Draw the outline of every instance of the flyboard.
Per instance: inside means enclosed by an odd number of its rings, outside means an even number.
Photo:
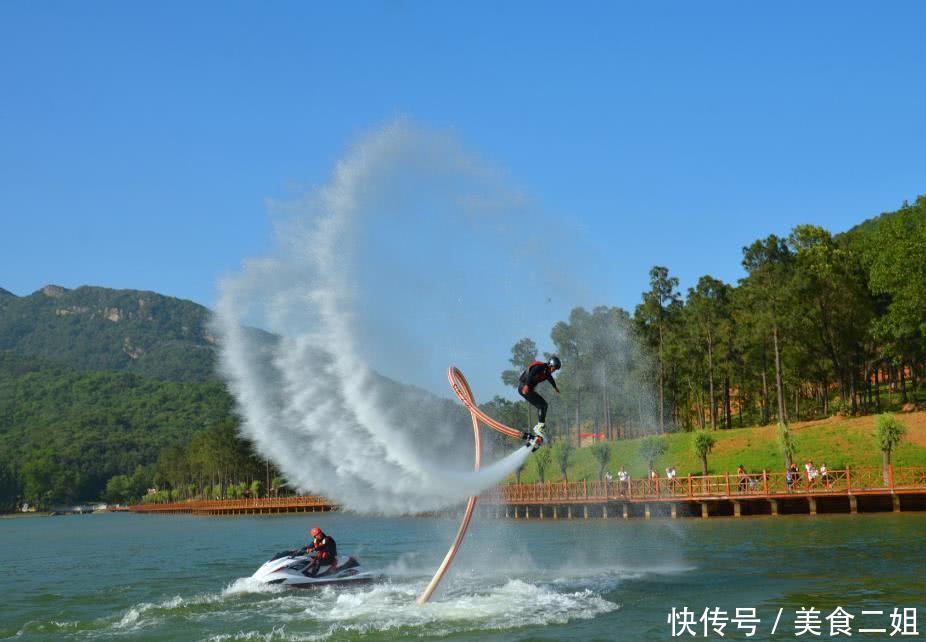
[[[452,365],[448,370],[448,380],[452,389],[469,411],[471,415],[475,446],[474,470],[479,470],[481,461],[481,443],[479,427],[480,421],[489,427],[515,439],[522,440],[524,436],[522,432],[495,421],[480,410],[475,403],[472,392],[468,383],[461,371]],[[462,521],[454,541],[441,564],[430,582],[422,594],[416,600],[419,605],[426,603],[430,598],[442,579],[453,560],[461,545],[471,520],[477,497],[471,495],[468,500]]]

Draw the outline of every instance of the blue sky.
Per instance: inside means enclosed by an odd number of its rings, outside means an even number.
[[[224,2],[74,3],[0,2],[0,286],[22,296],[48,283],[150,289],[212,305],[217,278],[268,248],[271,231],[264,200],[286,198],[324,181],[351,141],[397,116],[456,134],[463,143],[497,166],[549,214],[582,226],[590,250],[605,258],[588,282],[598,302],[633,308],[647,284],[649,267],[666,264],[687,288],[706,272],[730,282],[739,277],[741,246],[808,221],[838,232],[926,191],[926,40],[922,36],[926,4],[919,2],[646,2],[626,3]]]

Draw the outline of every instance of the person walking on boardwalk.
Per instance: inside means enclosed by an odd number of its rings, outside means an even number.
[[[553,373],[561,368],[561,361],[555,354],[546,362],[534,361],[520,374],[518,391],[522,397],[538,410],[538,422],[533,429],[533,434],[540,438],[540,443],[546,441],[546,435],[544,429],[548,404],[544,398],[535,391],[536,386],[544,381],[548,381],[559,395],[560,391],[553,377]]]

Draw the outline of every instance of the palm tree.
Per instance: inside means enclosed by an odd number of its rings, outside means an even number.
[[[544,447],[534,454],[533,459],[538,475],[539,482],[542,483],[545,481],[545,473],[552,461],[552,453],[550,447]]]
[[[567,437],[558,441],[554,447],[553,452],[554,457],[559,467],[563,481],[568,481],[568,474],[567,476],[569,461],[574,447]]]
[[[593,456],[598,464],[598,479],[601,480],[604,476],[605,469],[610,459],[611,451],[611,443],[606,441],[602,441],[594,444],[591,448]]]
[[[706,476],[708,473],[707,460],[707,456],[711,451],[716,442],[712,435],[704,430],[699,430],[694,434],[693,447],[696,454],[701,461],[702,465],[702,474]]]
[[[907,428],[892,415],[888,414],[882,414],[878,416],[876,423],[876,434],[879,445],[882,452],[883,468],[883,476],[885,484],[890,484],[890,474],[891,454],[893,450],[899,443],[907,432]]]

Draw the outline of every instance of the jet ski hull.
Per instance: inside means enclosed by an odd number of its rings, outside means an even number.
[[[335,568],[323,565],[316,572],[312,573],[312,559],[305,555],[293,555],[288,551],[277,555],[259,568],[252,577],[263,583],[298,588],[315,588],[327,586],[344,586],[366,584],[379,578],[364,570],[353,557],[340,557]]]

